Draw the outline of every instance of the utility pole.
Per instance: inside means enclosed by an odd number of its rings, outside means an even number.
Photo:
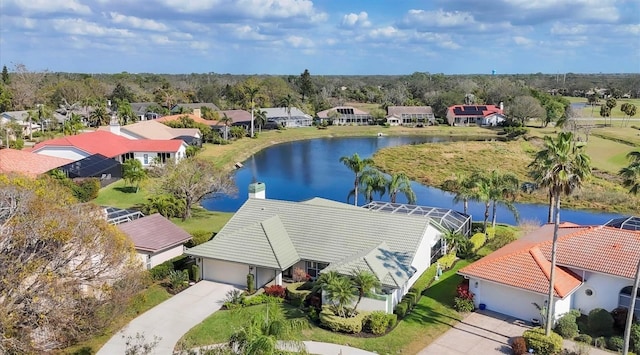
[[[640,262],[639,260],[637,267],[634,284],[631,292],[631,296],[630,305],[628,311],[624,335],[624,340],[623,355],[628,355],[629,351],[629,347],[631,328],[634,313],[635,309],[635,303],[637,298],[637,294],[640,281]]]

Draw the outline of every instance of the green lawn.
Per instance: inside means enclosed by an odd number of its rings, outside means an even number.
[[[192,217],[183,222],[181,218],[171,218],[172,222],[181,227],[189,233],[192,233],[196,231],[217,232],[224,226],[233,215],[233,213],[223,212],[209,211],[201,207],[197,207],[192,209]]]
[[[429,288],[411,314],[398,324],[396,328],[384,336],[368,338],[357,337],[331,332],[313,325],[308,330],[304,330],[300,336],[300,340],[310,340],[348,345],[383,354],[393,354],[416,353],[458,322],[462,317],[451,308],[456,287],[463,278],[455,273],[458,269],[470,263],[464,260],[458,262],[453,269],[444,273],[442,277]],[[226,342],[235,329],[242,327],[245,321],[253,314],[264,310],[266,306],[262,305],[234,311],[218,311],[187,333],[181,341],[192,346],[198,346]],[[303,316],[301,312],[285,304],[283,308],[289,317],[295,318]]]
[[[143,291],[132,300],[124,314],[116,320],[112,325],[96,336],[61,351],[58,353],[65,354],[88,353],[95,353],[113,336],[123,327],[136,317],[166,300],[171,297],[164,287],[154,284]],[[80,352],[85,349],[92,352]]]
[[[152,195],[155,179],[147,179],[142,183],[138,192],[137,193],[130,187],[126,185],[124,180],[121,179],[101,189],[97,198],[92,201],[96,204],[103,206],[108,206],[120,208],[130,208],[142,205],[142,204],[147,202],[147,198]]]

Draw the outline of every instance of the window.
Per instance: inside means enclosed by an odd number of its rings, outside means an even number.
[[[144,162],[143,160],[144,165],[148,165],[149,163],[149,159],[148,154],[144,154],[143,157]]]
[[[593,294],[593,290],[591,289],[587,289],[586,288],[585,293],[588,296],[592,296]]]
[[[306,264],[307,273],[313,278],[311,279],[315,279],[319,276],[319,272],[323,269],[327,267],[328,265],[327,263],[315,262],[307,261]]]

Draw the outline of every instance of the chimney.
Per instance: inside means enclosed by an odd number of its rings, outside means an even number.
[[[499,105],[500,110],[503,111],[504,109],[504,103],[502,102],[500,102]]]
[[[194,114],[197,118],[201,118],[201,110],[200,108],[197,108],[193,109],[193,116]]]
[[[109,130],[111,133],[119,136],[120,134],[120,127],[118,119],[116,115],[112,115],[110,122],[109,129]]]
[[[248,197],[250,198],[265,199],[266,197],[266,186],[264,183],[260,182],[254,182],[256,183],[251,183],[248,188]]]

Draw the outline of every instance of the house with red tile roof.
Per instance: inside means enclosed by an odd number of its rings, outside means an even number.
[[[498,121],[504,121],[504,114],[502,104],[500,106],[492,105],[455,105],[448,108],[446,116],[448,124],[452,126],[465,125],[497,125]]]
[[[157,213],[117,225],[118,229],[125,233],[133,242],[138,256],[144,265],[145,269],[149,269],[175,257],[182,255],[184,250],[183,244],[191,239],[191,235],[160,214]]]
[[[153,140],[147,139],[133,140],[105,131],[94,131],[40,142],[33,147],[32,152],[44,155],[63,158],[76,161],[95,154],[100,154],[106,157],[114,159],[121,163],[128,159],[134,158],[140,160],[143,166],[149,166],[155,159],[164,162],[168,159],[181,159],[185,157],[187,144],[183,141],[178,139],[168,140]]]
[[[20,173],[32,177],[36,177],[49,171],[73,162],[73,160],[57,157],[37,154],[29,151],[10,149],[0,149],[0,173]]]
[[[585,315],[594,308],[603,308],[610,311],[619,306],[628,307],[631,301],[631,288],[634,280],[637,264],[640,259],[640,232],[605,226],[579,226],[572,224],[562,224],[559,229],[557,252],[556,279],[554,285],[555,318],[575,308]],[[548,224],[459,270],[458,273],[469,280],[470,291],[474,293],[474,301],[477,308],[482,304],[487,309],[525,320],[540,319],[540,313],[534,304],[544,306],[547,300],[551,267],[551,251],[554,225]],[[636,316],[640,316],[640,303],[636,297]]]

